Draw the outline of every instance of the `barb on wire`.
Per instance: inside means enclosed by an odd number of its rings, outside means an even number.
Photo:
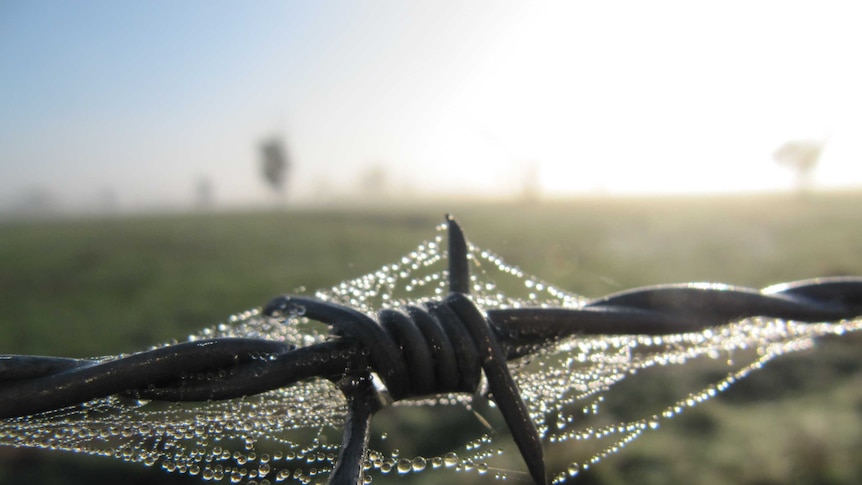
[[[506,362],[530,355],[566,337],[597,335],[668,335],[697,331],[757,316],[806,322],[836,321],[862,315],[862,278],[827,278],[783,284],[760,290],[713,284],[686,284],[640,288],[597,299],[576,308],[492,308],[483,312],[470,297],[469,247],[457,222],[448,215],[448,297],[378,312],[376,318],[349,307],[316,298],[290,295],[275,298],[263,308],[264,315],[283,319],[300,310],[305,317],[331,326],[332,338],[304,347],[258,338],[215,338],[183,343],[104,360],[8,355],[0,355],[0,419],[19,419],[113,395],[138,399],[179,402],[231,399],[283,388],[314,376],[336,383],[349,405],[341,447],[329,480],[334,484],[362,484],[371,420],[376,411],[389,403],[422,396],[451,393],[476,393],[483,374],[488,390],[507,425],[535,484],[547,483],[542,438]],[[188,377],[200,373],[219,373],[217,378],[202,380]]]

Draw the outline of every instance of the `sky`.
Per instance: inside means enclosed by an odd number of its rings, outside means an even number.
[[[814,179],[817,188],[862,188],[862,31],[857,24],[862,8],[852,2],[810,1],[641,2],[373,1],[100,1],[0,0],[0,211],[42,199],[57,207],[83,210],[114,205],[127,209],[194,205],[200,181],[207,180],[217,207],[263,204],[274,199],[261,177],[259,144],[269,136],[283,137],[291,159],[286,198],[298,204],[339,200],[376,191],[403,199],[442,196],[518,197],[530,186],[546,198],[589,194],[654,194],[792,190],[794,172],[773,162],[774,150],[789,140],[815,140],[825,145]],[[362,183],[380,172],[386,176],[376,184]]]

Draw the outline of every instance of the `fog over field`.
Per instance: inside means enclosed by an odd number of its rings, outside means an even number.
[[[144,5],[96,2],[11,2],[0,9],[0,212],[133,211],[198,207],[231,208],[289,203],[318,205],[381,198],[408,200],[458,196],[505,199],[606,194],[711,193],[793,190],[798,182],[796,169],[774,163],[774,153],[788,141],[814,142],[822,149],[809,184],[814,190],[862,186],[862,93],[862,71],[856,68],[862,34],[855,23],[857,9],[851,2],[726,2],[709,6],[680,1],[599,3],[479,1],[401,2],[256,2],[239,6],[230,2],[148,2]],[[289,167],[281,194],[275,194],[261,175],[261,145],[274,138],[284,141]]]

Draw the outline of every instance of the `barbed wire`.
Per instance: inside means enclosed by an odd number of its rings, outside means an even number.
[[[862,315],[862,277],[823,278],[780,284],[760,290],[717,284],[683,284],[639,288],[593,300],[578,308],[510,308],[481,311],[468,296],[470,281],[466,240],[457,222],[447,215],[449,296],[441,300],[379,311],[376,319],[349,307],[310,297],[289,295],[276,298],[263,308],[263,313],[276,319],[298,314],[331,326],[333,335],[329,340],[304,347],[264,339],[216,338],[176,344],[124,356],[104,359],[84,359],[0,354],[0,419],[20,418],[114,395],[150,400],[181,402],[233,399],[281,388],[315,376],[335,382],[348,400],[348,411],[341,450],[329,479],[332,484],[361,484],[373,413],[389,403],[413,397],[455,392],[476,393],[482,373],[534,481],[539,485],[547,480],[541,440],[506,362],[538,352],[559,339],[575,335],[664,335],[692,332],[757,316],[805,322],[837,321]],[[204,380],[191,378],[201,373],[216,377]]]

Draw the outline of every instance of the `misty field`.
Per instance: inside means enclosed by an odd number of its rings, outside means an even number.
[[[0,353],[42,354],[78,357],[107,355],[144,349],[158,343],[184,339],[187,334],[226,319],[231,314],[264,304],[276,294],[311,292],[376,269],[400,257],[433,236],[446,211],[456,215],[472,243],[497,253],[507,262],[560,287],[592,298],[651,284],[710,281],[760,288],[770,284],[822,276],[862,275],[862,194],[820,194],[803,199],[788,195],[713,198],[583,199],[527,205],[459,203],[398,208],[330,209],[65,219],[53,221],[7,221],[0,224]],[[862,340],[857,337],[824,343],[811,354],[785,357],[728,392],[647,435],[582,476],[581,483],[824,484],[862,483]],[[53,453],[0,448],[0,483],[109,483],[121,477],[125,483],[200,483],[202,481],[108,460]],[[666,383],[656,382],[649,388],[631,390],[639,401],[659,398]],[[468,473],[462,479],[474,483],[494,480]],[[440,476],[425,472],[418,478],[434,483]],[[397,483],[389,477],[375,477],[375,482]]]

